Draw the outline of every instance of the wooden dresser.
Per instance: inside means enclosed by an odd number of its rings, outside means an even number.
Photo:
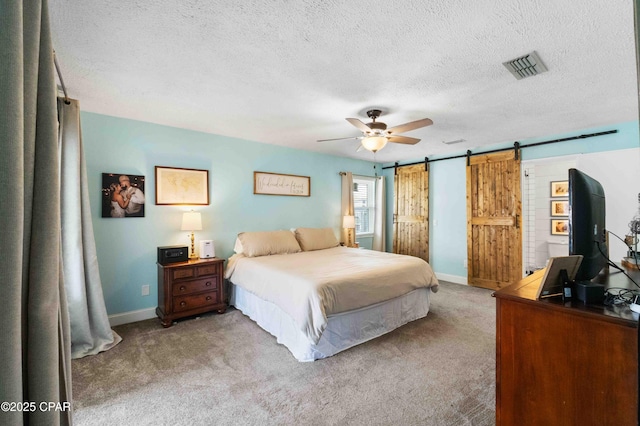
[[[163,265],[158,264],[158,306],[155,311],[164,327],[170,327],[175,319],[186,317],[215,310],[219,313],[224,313],[227,308],[224,295],[223,282],[223,259],[214,258],[212,259],[200,259]]]
[[[561,298],[536,300],[536,290],[542,277],[542,270],[517,283],[495,292],[497,313],[496,356],[496,425],[638,425],[638,317],[626,306],[609,307],[602,305],[586,305],[577,300],[563,304]],[[634,284],[621,273],[613,269],[604,273],[594,280],[611,287],[635,288]]]

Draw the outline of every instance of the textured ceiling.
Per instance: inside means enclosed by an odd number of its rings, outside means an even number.
[[[324,1],[264,0],[137,0],[109,2],[50,0],[50,8],[54,45],[70,97],[80,99],[82,110],[337,155],[373,160],[373,153],[357,150],[358,140],[319,143],[315,140],[361,135],[345,118],[356,117],[367,123],[365,111],[376,106],[388,112],[380,120],[391,126],[428,117],[435,125],[404,134],[423,139],[416,146],[389,144],[375,156],[378,162],[400,161],[472,149],[485,145],[545,136],[638,119],[638,110],[632,0],[366,0]],[[501,63],[536,50],[549,72],[517,81]],[[465,143],[446,145],[441,142],[464,139]]]

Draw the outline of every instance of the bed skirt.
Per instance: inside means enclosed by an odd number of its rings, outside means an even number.
[[[277,342],[286,346],[298,361],[307,362],[328,357],[389,332],[409,322],[426,316],[429,310],[431,289],[427,288],[419,288],[397,298],[355,310],[333,315],[328,317],[328,324],[317,344],[312,344],[309,340],[299,329],[290,316],[276,305],[262,299],[238,286],[231,284],[230,303],[268,332],[277,338]]]

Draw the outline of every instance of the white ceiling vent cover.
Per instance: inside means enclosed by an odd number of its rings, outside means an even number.
[[[528,54],[502,64],[513,74],[515,78],[519,80],[528,77],[530,77],[548,71],[535,51]]]

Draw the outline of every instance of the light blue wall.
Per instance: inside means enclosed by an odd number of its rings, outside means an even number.
[[[213,239],[217,257],[229,258],[237,233],[243,231],[287,229],[294,227],[333,227],[338,235],[341,218],[340,212],[341,188],[340,171],[351,171],[357,174],[372,175],[374,163],[331,156],[153,124],[89,113],[82,113],[82,126],[93,220],[102,284],[108,313],[112,314],[157,307],[156,247],[166,245],[189,244],[186,232],[180,230],[182,212],[191,208],[182,206],[156,206],[154,167],[158,165],[209,170],[210,205],[192,207],[202,213],[203,230],[196,233],[196,242],[201,239]],[[144,218],[111,219],[101,217],[101,173],[122,173],[146,176],[146,205]],[[311,176],[311,197],[253,195],[253,171],[261,171]],[[141,296],[141,287],[144,283],[150,285],[150,296]]]
[[[430,222],[430,261],[436,273],[451,275],[458,277],[467,278],[467,269],[463,266],[467,256],[466,225],[466,159],[453,159],[434,162],[430,164],[429,206]],[[611,130],[619,130],[616,134],[609,135],[526,148],[521,151],[523,160],[529,160],[569,155],[633,148],[640,147],[639,130],[639,123],[635,121],[617,125],[586,129],[568,134],[552,135],[543,138],[523,140],[519,141],[521,145],[574,136]],[[393,238],[393,168],[382,170],[387,182],[387,251],[391,251]],[[513,147],[513,143],[495,145],[472,151],[479,152],[506,147]],[[625,181],[625,170],[609,170],[610,174],[619,174],[621,183]],[[420,158],[400,163],[405,164],[424,160]],[[430,160],[444,157],[432,156]],[[451,156],[465,153],[459,152],[451,154]],[[385,168],[394,164],[385,164]]]

